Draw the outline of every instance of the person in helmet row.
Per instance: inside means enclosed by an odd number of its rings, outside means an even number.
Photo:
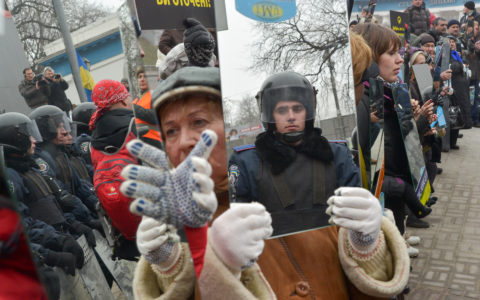
[[[137,298],[178,299],[193,295],[194,284],[188,274],[192,274],[194,267],[197,272],[199,293],[203,299],[281,299],[310,296],[325,299],[371,299],[375,297],[387,298],[399,294],[407,283],[409,270],[409,259],[401,236],[393,224],[383,217],[378,200],[366,190],[355,187],[343,187],[334,191],[339,185],[357,185],[359,180],[347,149],[342,146],[329,144],[313,126],[313,110],[315,106],[315,94],[308,80],[299,74],[290,72],[273,75],[264,84],[259,96],[267,131],[257,139],[281,147],[287,155],[280,159],[275,149],[268,148],[277,158],[276,162],[267,161],[267,172],[285,172],[297,159],[305,161],[301,172],[313,173],[312,166],[314,159],[338,173],[333,179],[332,196],[328,201],[329,206],[327,210],[336,226],[265,241],[272,234],[271,219],[268,206],[282,207],[278,194],[271,188],[270,193],[243,194],[238,198],[240,175],[246,175],[248,184],[260,191],[267,175],[257,176],[257,169],[250,168],[246,174],[237,174],[233,179],[230,171],[230,183],[236,186],[237,200],[264,202],[267,209],[260,203],[234,203],[228,209],[225,141],[221,138],[212,151],[207,162],[212,166],[193,167],[190,175],[172,180],[174,185],[180,182],[193,180],[202,193],[208,195],[214,190],[218,201],[218,207],[205,205],[204,198],[193,193],[189,203],[195,207],[209,209],[214,219],[210,228],[203,232],[207,240],[203,262],[194,261],[194,265],[190,261],[188,253],[176,247],[170,231],[168,221],[177,219],[162,208],[175,204],[184,209],[184,199],[177,193],[169,193],[165,186],[159,184],[154,177],[174,178],[189,165],[208,129],[213,130],[220,138],[224,136],[221,108],[219,73],[217,69],[187,67],[178,71],[159,85],[152,95],[152,106],[157,113],[167,156],[177,169],[169,172],[162,168],[127,166],[121,174],[132,181],[122,184],[122,192],[137,199],[131,205],[132,211],[154,218],[157,224],[144,218],[137,232],[137,245],[142,255],[135,273],[134,292]],[[163,157],[143,143],[133,140],[127,147],[133,155],[156,163]],[[213,184],[197,179],[199,170],[211,170]],[[302,203],[292,203],[312,208],[314,191],[308,191]],[[251,158],[257,166],[266,157],[257,154]],[[299,183],[306,191],[313,180]],[[316,210],[318,217],[325,219],[325,211]],[[198,256],[198,248],[192,248],[192,256]],[[261,153],[268,145],[262,145],[256,152]],[[326,187],[322,196],[328,195]],[[188,235],[190,225],[185,227]]]
[[[257,201],[263,204],[272,215],[274,235],[284,234],[327,225],[329,217],[324,212],[327,206],[326,200],[331,196],[336,188],[342,186],[360,186],[359,172],[354,164],[347,147],[335,143],[331,143],[323,136],[320,128],[314,128],[314,122],[316,102],[316,93],[313,87],[304,76],[294,72],[281,72],[266,79],[257,95],[261,112],[261,119],[266,130],[258,136],[254,145],[235,147],[234,152],[229,161],[229,178],[233,188],[234,202],[248,202]],[[314,188],[314,182],[321,182],[320,188]]]
[[[12,182],[13,191],[19,201],[23,202],[29,208],[31,216],[52,226],[60,232],[66,232],[76,235],[85,234],[90,245],[95,246],[95,238],[91,228],[85,225],[90,223],[93,219],[88,210],[79,199],[75,197],[62,188],[62,183],[55,179],[46,161],[34,160],[36,141],[43,141],[35,121],[22,114],[13,112],[0,115],[0,143],[5,144],[5,161],[9,174],[9,178]]]
[[[36,122],[43,140],[37,144],[38,146],[33,157],[37,164],[41,167],[39,171],[54,178],[62,190],[68,191],[69,197],[74,204],[71,211],[78,220],[92,228],[102,231],[95,209],[98,199],[95,194],[91,181],[88,177],[88,172],[82,163],[77,164],[73,164],[68,153],[68,149],[65,145],[65,139],[71,130],[70,122],[65,113],[55,106],[46,105],[33,110],[30,114],[30,118]],[[88,233],[89,243],[95,244],[93,234]],[[78,171],[74,166],[80,166],[82,171]],[[87,178],[83,179],[80,174],[82,174]]]
[[[79,222],[71,211],[71,207],[76,204],[68,194],[60,188],[55,179],[40,171],[41,167],[33,159],[36,140],[42,140],[35,122],[23,114],[11,112],[0,115],[0,143],[4,146],[5,162],[8,172],[11,191],[20,202],[20,211],[27,227],[27,231],[32,241],[40,246],[35,248],[44,263],[51,266],[59,266],[71,274],[76,267],[81,269],[84,259],[82,250],[70,235],[77,237],[84,233],[93,246],[95,241],[91,229]]]
[[[77,137],[72,145],[73,151],[76,155],[82,157],[87,164],[87,167],[93,172],[93,168],[91,160],[90,151],[89,147],[91,139],[91,131],[89,128],[89,124],[91,117],[95,111],[96,107],[94,103],[90,102],[85,102],[80,104],[73,110],[72,115],[73,124],[76,128],[76,133]],[[89,174],[93,179],[93,173]]]

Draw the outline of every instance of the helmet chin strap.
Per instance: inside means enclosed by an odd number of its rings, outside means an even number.
[[[277,130],[275,133],[277,137],[289,144],[292,144],[297,143],[297,142],[302,140],[305,134],[305,131],[301,130],[303,131],[299,131],[284,133],[279,133]]]

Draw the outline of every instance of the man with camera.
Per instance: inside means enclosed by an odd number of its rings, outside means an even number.
[[[35,76],[35,74],[31,68],[26,68],[23,70],[24,78],[25,78],[20,84],[18,88],[20,93],[24,98],[28,106],[32,109],[34,109],[40,106],[48,104],[51,93],[50,87],[48,83],[44,78],[43,75],[39,75]]]
[[[69,86],[67,82],[62,78],[61,74],[54,74],[54,70],[50,67],[46,67],[43,73],[45,78],[49,85],[51,92],[49,97],[48,104],[56,106],[67,113],[70,111],[72,106],[70,100],[66,97],[65,91]]]

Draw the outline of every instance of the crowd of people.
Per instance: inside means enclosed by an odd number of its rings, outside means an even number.
[[[457,139],[461,137],[460,130],[480,127],[478,106],[480,74],[480,42],[478,17],[472,0],[465,3],[465,15],[460,21],[433,17],[421,0],[414,0],[406,12],[410,14],[409,37],[402,39],[391,29],[375,23],[367,16],[350,27],[350,35],[357,118],[355,156],[344,142],[327,140],[315,125],[316,90],[304,75],[290,71],[273,74],[264,81],[257,95],[264,131],[256,137],[255,144],[235,147],[231,156],[227,157],[219,71],[215,53],[215,37],[196,19],[187,19],[173,46],[159,48],[166,56],[159,69],[159,85],[151,91],[142,67],[136,73],[140,94],[131,97],[127,80],[100,80],[92,91],[92,103],[82,103],[73,110],[65,94],[68,84],[50,68],[46,67],[43,76],[35,76],[31,68],[26,68],[19,91],[33,110],[29,115],[11,112],[0,115],[0,137],[11,192],[15,195],[34,261],[45,290],[25,289],[28,294],[57,300],[60,296],[59,276],[51,268],[56,267],[73,276],[85,263],[85,254],[77,239],[85,235],[88,247],[95,249],[98,236],[111,241],[112,257],[137,262],[133,280],[133,293],[136,299],[187,299],[200,296],[205,299],[280,299],[304,297],[326,299],[401,299],[409,280],[410,258],[419,254],[413,245],[420,242],[419,237],[409,236],[404,226],[429,227],[422,219],[430,214],[438,198],[433,195],[442,152],[458,150]],[[383,167],[374,173],[373,142],[381,131],[384,136]],[[6,248],[0,247],[2,255],[12,255],[10,243],[24,244],[18,249],[25,251],[25,237],[10,239]],[[8,212],[14,208],[1,197],[0,212],[18,224]],[[98,257],[104,275],[110,287],[116,278]],[[426,202],[419,191],[421,176],[428,178]],[[413,161],[424,166],[422,174],[414,174]],[[6,228],[18,236],[20,225]],[[162,37],[160,45],[164,45],[171,33]],[[384,209],[379,200],[379,192],[383,193]],[[184,231],[187,240],[181,240],[179,231]],[[30,274],[27,282],[38,280]],[[239,132],[232,130],[230,140]]]

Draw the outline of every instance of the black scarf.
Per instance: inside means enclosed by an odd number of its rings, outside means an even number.
[[[281,142],[276,138],[273,132],[268,131],[258,135],[255,143],[258,154],[261,159],[270,163],[271,167],[271,171],[275,176],[285,170],[296,158],[297,152],[302,153],[313,159],[319,160],[326,163],[333,161],[334,157],[332,150],[327,139],[321,135],[322,131],[318,128],[314,128],[313,131],[308,132],[299,146],[291,146]]]
[[[11,168],[22,174],[27,172],[28,171],[32,168],[36,168],[38,166],[37,165],[31,156],[16,157],[10,156],[6,156],[6,159],[5,157],[7,167]]]

